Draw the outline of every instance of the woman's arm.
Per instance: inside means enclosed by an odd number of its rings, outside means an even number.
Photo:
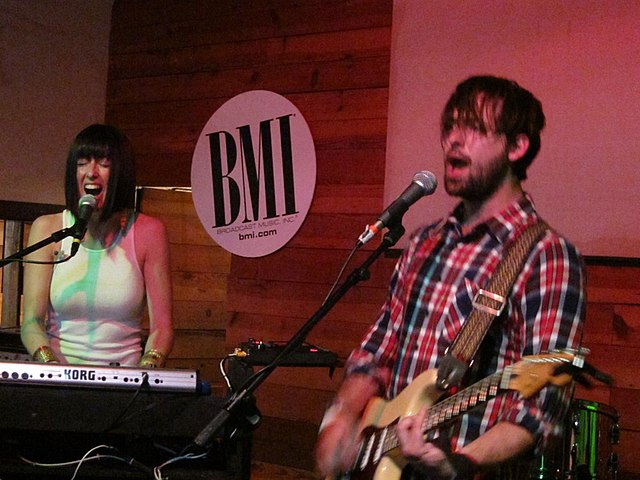
[[[49,300],[49,291],[53,267],[52,263],[44,265],[24,263],[23,300],[23,318],[21,328],[21,337],[26,350],[32,355],[42,347],[49,347],[49,341],[45,329],[45,322]],[[28,242],[31,245],[48,237],[61,226],[61,213],[37,218],[31,226]],[[25,259],[49,262],[53,261],[55,252],[58,247],[56,244],[50,244],[28,255]]]
[[[169,245],[165,227],[160,220],[141,214],[137,220],[141,228],[136,228],[136,248],[143,248],[143,258],[142,269],[145,281],[147,302],[150,322],[149,326],[150,331],[141,363],[142,366],[162,367],[173,346],[174,336],[172,317],[172,292],[170,270]]]

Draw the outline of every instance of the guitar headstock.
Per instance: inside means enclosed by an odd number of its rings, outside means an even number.
[[[574,378],[572,374],[567,372],[581,369],[584,364],[584,357],[589,351],[584,349],[577,351],[559,351],[527,356],[511,367],[511,375],[509,379],[507,388],[518,391],[523,397],[528,398],[532,396],[549,384],[560,386],[568,385]],[[566,365],[569,368],[558,368]]]

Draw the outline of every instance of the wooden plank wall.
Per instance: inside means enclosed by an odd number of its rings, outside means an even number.
[[[612,407],[620,417],[620,443],[610,449],[620,455],[620,470],[626,473],[619,478],[640,478],[640,458],[637,454],[637,447],[640,443],[640,422],[637,412],[640,401],[640,334],[640,266],[637,261],[609,262],[598,259],[588,259],[587,274],[587,291],[588,299],[587,318],[583,344],[592,351],[586,360],[602,371],[611,375],[614,380],[614,385],[610,387],[596,382],[593,388],[588,390],[579,386],[576,390],[574,398],[597,402]],[[606,422],[606,415],[595,416]]]
[[[227,305],[230,317],[211,306],[211,318],[197,305],[193,314],[186,307],[217,293],[201,291],[207,284],[207,269],[194,272],[188,269],[202,267],[195,255],[205,255],[208,247],[202,242],[199,250],[189,252],[181,241],[172,240],[181,257],[174,261],[174,296],[183,297],[185,311],[175,313],[180,330],[172,364],[204,366],[216,362],[208,371],[218,386],[221,376],[214,371],[221,351],[210,356],[208,344],[219,346],[220,325],[226,321],[226,353],[250,337],[271,341],[287,340],[319,306],[360,232],[381,209],[384,172],[392,0],[262,0],[242,1],[162,0],[147,2],[116,0],[113,9],[106,120],[126,130],[137,151],[139,184],[189,186],[191,155],[201,129],[217,108],[234,95],[253,89],[271,90],[293,101],[308,122],[316,145],[318,173],[316,193],[310,214],[296,237],[278,253],[259,259],[231,259]],[[320,418],[341,373],[330,379],[327,370],[290,368],[280,370],[258,390],[257,400],[264,419],[255,436],[254,459],[311,469],[311,451]],[[364,287],[353,292],[310,336],[309,340],[345,356],[377,310],[383,290]],[[150,206],[151,199],[170,192],[144,192],[143,210],[171,221],[170,236],[185,235],[171,230],[184,228],[168,209]],[[213,332],[211,341],[200,336],[209,329]],[[179,263],[188,261],[193,267],[182,267]]]
[[[173,297],[173,316],[176,338],[172,354],[167,363],[170,368],[195,368],[199,370],[202,378],[210,383],[214,394],[223,396],[225,389],[218,365],[227,352],[225,343],[226,329],[231,315],[226,311],[227,281],[230,268],[230,254],[215,244],[202,227],[196,213],[190,192],[151,188],[142,188],[139,192],[141,199],[139,203],[141,211],[162,220],[167,230],[170,244]]]
[[[216,365],[220,358],[249,337],[270,341],[285,341],[318,309],[361,230],[381,211],[384,170],[392,0],[251,0],[156,0],[152,2],[116,0],[113,9],[106,120],[124,129],[131,137],[137,152],[139,184],[154,186],[189,186],[191,155],[201,128],[220,105],[237,94],[254,89],[271,90],[288,98],[300,109],[310,126],[317,149],[318,185],[309,217],[295,238],[282,250],[266,257],[251,259],[225,255],[202,233],[187,195],[163,190],[144,190],[143,210],[161,217],[167,224],[172,245],[175,315],[179,334],[171,365],[200,368],[221,392],[222,381]],[[578,389],[577,396],[611,405],[621,414],[622,438],[619,448],[623,478],[633,478],[640,470],[640,460],[633,452],[640,439],[640,427],[633,408],[640,403],[640,382],[634,374],[638,370],[640,311],[639,267],[593,264],[589,266],[589,307],[586,342],[593,352],[588,361],[617,378],[614,388]],[[340,380],[340,369],[330,378],[326,369],[279,368],[259,390],[256,398],[264,420],[255,433],[254,459],[311,470],[313,442],[322,413]],[[373,266],[371,279],[352,290],[312,332],[308,340],[346,357],[377,313],[394,260],[386,257]],[[368,252],[359,252],[346,272],[362,262]]]

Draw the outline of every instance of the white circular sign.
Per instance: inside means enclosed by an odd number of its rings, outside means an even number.
[[[285,98],[273,92],[258,90],[244,93],[230,99],[213,114],[200,133],[192,158],[191,183],[194,204],[201,223],[216,243],[233,254],[245,257],[258,257],[272,253],[285,245],[297,232],[307,215],[314,195],[316,179],[316,160],[314,143],[307,123],[297,108]]]

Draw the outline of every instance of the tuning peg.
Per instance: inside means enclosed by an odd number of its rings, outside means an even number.
[[[557,375],[565,373],[570,375],[579,383],[586,387],[590,388],[591,384],[585,378],[583,374],[584,373],[603,383],[609,385],[613,384],[613,379],[611,376],[599,371],[589,363],[585,362],[580,362],[580,366],[573,363],[564,362],[556,367],[554,370],[554,375]]]
[[[608,385],[613,385],[613,377],[609,375],[599,371],[594,367],[588,363],[584,361],[584,366],[583,368],[586,373],[591,376],[595,379],[599,381]]]
[[[583,374],[582,368],[576,366],[570,363],[566,362],[557,366],[554,370],[554,376],[564,374],[568,374],[573,377],[576,382],[588,389],[592,389],[592,384],[586,378]]]
[[[576,374],[578,375],[573,375],[575,381],[584,387],[588,389],[592,389],[593,385],[589,380],[587,380],[585,376],[581,374]]]

